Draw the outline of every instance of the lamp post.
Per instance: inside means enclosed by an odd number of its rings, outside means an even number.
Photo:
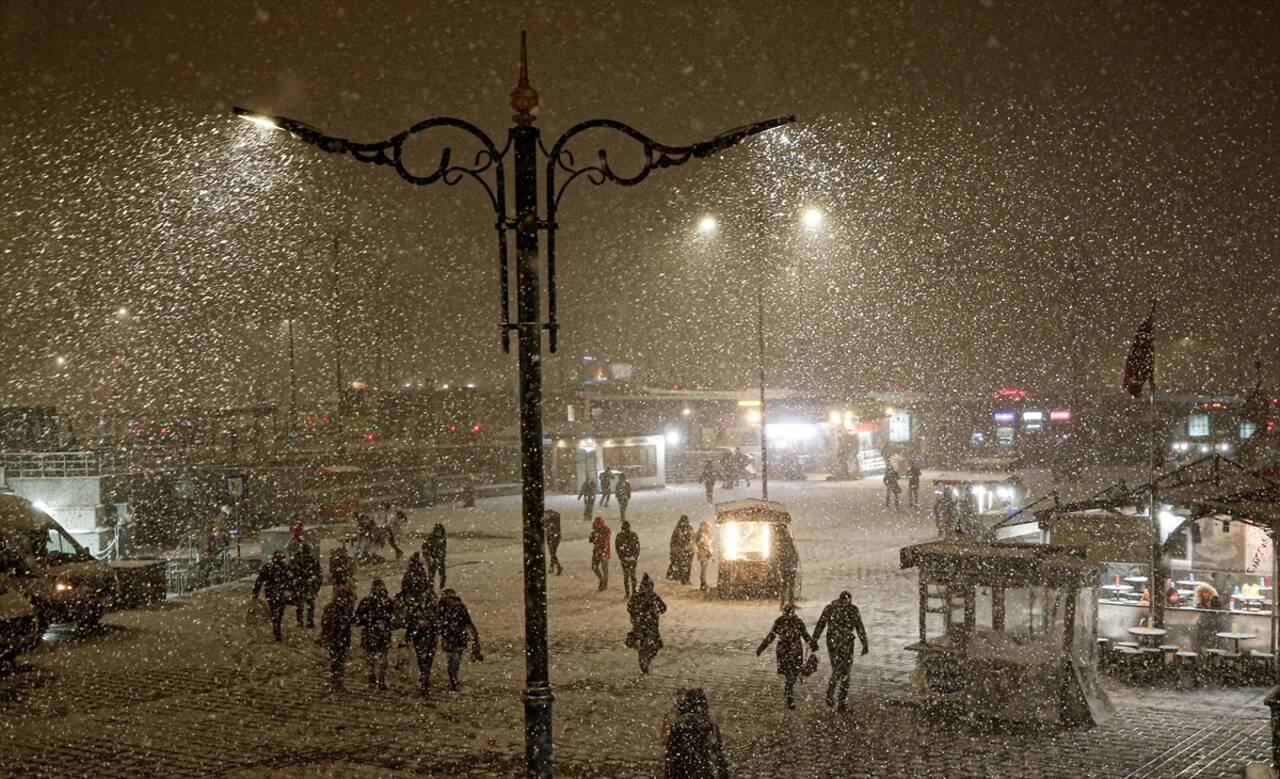
[[[764,248],[767,236],[758,232],[754,237],[753,267],[756,309],[757,361],[759,395],[758,400],[760,433],[759,437],[761,452],[761,485],[762,499],[768,501],[768,463],[766,383],[766,358],[764,290],[766,282]],[[801,219],[808,228],[815,230],[820,227],[824,219],[823,211],[810,206],[801,212]],[[705,233],[713,233],[719,229],[719,219],[707,214],[699,220],[698,229]],[[770,220],[762,208],[757,208],[752,225],[762,229]]]
[[[714,155],[755,134],[794,121],[794,117],[771,119],[729,131],[707,141],[684,147],[665,145],[616,120],[592,119],[572,126],[548,147],[542,145],[534,114],[539,96],[529,83],[525,37],[522,31],[519,82],[511,94],[514,121],[502,148],[474,124],[450,116],[426,119],[387,140],[364,144],[326,135],[305,123],[236,108],[234,113],[255,124],[280,129],[329,153],[349,154],[361,162],[391,166],[405,181],[422,187],[440,181],[452,186],[469,179],[481,185],[494,212],[498,249],[500,293],[500,332],[504,351],[510,351],[510,331],[516,331],[518,347],[526,661],[525,726],[527,776],[552,776],[551,688],[548,676],[546,581],[542,519],[544,511],[544,463],[542,421],[542,332],[547,330],[549,351],[555,352],[557,344],[555,243],[559,202],[568,186],[581,177],[597,186],[609,182],[624,186],[637,185],[655,170]],[[402,152],[405,143],[416,135],[437,128],[447,128],[468,134],[482,146],[469,163],[454,163],[452,149],[444,146],[434,169],[418,173],[409,170]],[[641,146],[644,165],[632,176],[615,171],[604,148],[599,149],[594,164],[580,163],[566,146],[581,133],[600,130],[614,131]],[[508,231],[515,231],[516,320],[510,321]],[[540,233],[546,235],[547,320],[542,319]],[[506,162],[513,163],[513,214],[508,212]],[[539,215],[538,164],[545,164],[543,216]],[[566,176],[557,186],[557,173]]]

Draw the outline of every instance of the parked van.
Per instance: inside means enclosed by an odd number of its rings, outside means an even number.
[[[53,519],[24,498],[11,494],[0,493],[0,576],[7,576],[11,588],[26,596],[36,611],[39,628],[56,623],[74,623],[80,626],[93,626],[113,604],[117,589],[115,574],[106,563],[97,560]]]

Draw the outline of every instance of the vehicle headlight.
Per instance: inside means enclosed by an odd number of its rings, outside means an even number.
[[[75,587],[72,583],[60,580],[55,582],[54,587],[54,591],[60,593],[71,591]]]

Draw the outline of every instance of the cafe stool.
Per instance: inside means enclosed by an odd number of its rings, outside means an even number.
[[[1115,646],[1118,648],[1130,648],[1136,650],[1140,648],[1140,646],[1137,642],[1129,641],[1119,641],[1121,642],[1116,642]]]
[[[1125,646],[1117,646],[1111,653],[1110,669],[1112,673],[1131,682],[1137,671],[1142,656],[1136,648]]]
[[[1139,647],[1138,652],[1138,675],[1143,682],[1150,682],[1159,677],[1163,669],[1161,650],[1155,647]]]
[[[1177,650],[1174,655],[1176,679],[1177,685],[1181,688],[1189,688],[1195,685],[1199,680],[1199,667],[1200,657],[1197,652],[1186,650]]]
[[[1273,656],[1271,652],[1255,649],[1249,651],[1245,660],[1246,674],[1250,683],[1269,685],[1274,684],[1276,677]]]
[[[1241,653],[1224,650],[1219,656],[1220,677],[1226,684],[1239,684],[1243,682],[1244,661]]]

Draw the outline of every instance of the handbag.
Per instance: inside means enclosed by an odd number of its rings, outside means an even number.
[[[805,660],[802,666],[801,671],[802,675],[806,677],[810,676],[817,672],[819,663],[818,654],[812,651]]]
[[[634,630],[628,632],[624,640],[625,647],[635,649],[638,643],[638,639]]]

